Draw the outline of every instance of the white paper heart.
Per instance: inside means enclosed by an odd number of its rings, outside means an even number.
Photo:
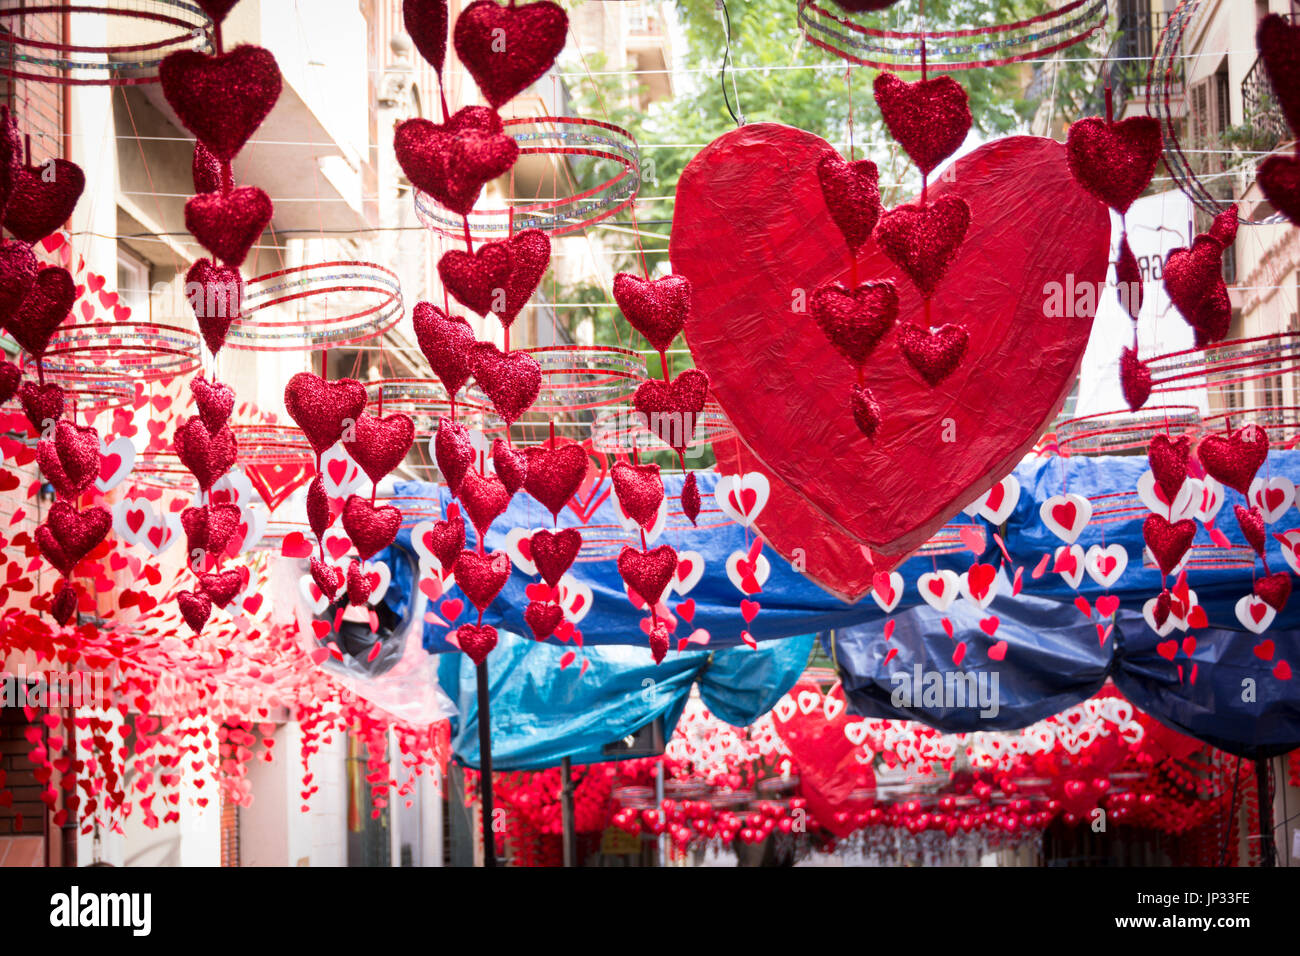
[[[970,589],[969,572],[963,572],[959,577],[959,585],[962,597],[969,602],[982,610],[987,609],[997,595],[1003,577],[1001,573],[995,574],[989,585],[987,591],[982,598],[976,599],[972,594]]]
[[[348,453],[342,443],[337,443],[321,455],[320,478],[324,489],[331,498],[345,498],[358,490],[368,480],[360,468]]]
[[[268,512],[262,507],[250,505],[241,508],[241,521],[227,546],[227,554],[233,557],[254,550],[261,541],[265,531],[268,519]]]
[[[960,592],[960,579],[956,572],[947,569],[924,573],[917,580],[917,590],[924,601],[935,610],[941,613],[947,611]]]
[[[1294,483],[1283,475],[1266,480],[1258,475],[1249,487],[1248,501],[1259,509],[1266,523],[1270,524],[1275,523],[1283,517],[1295,502],[1296,490]]]
[[[761,513],[770,496],[770,484],[765,474],[758,472],[752,472],[740,475],[721,476],[716,482],[714,495],[719,508],[733,521],[745,527],[750,527]]]
[[[1197,593],[1189,589],[1186,605],[1179,614],[1178,603],[1175,599],[1171,604],[1170,619],[1178,630],[1185,632],[1190,628],[1189,620],[1192,610],[1198,606]]]
[[[1140,477],[1137,486],[1138,494],[1143,503],[1151,512],[1167,518],[1172,522],[1195,516],[1199,505],[1200,482],[1196,479],[1185,480],[1171,506],[1162,487],[1156,482],[1153,472],[1147,469]]]
[[[205,502],[197,492],[192,502],[196,507],[205,504],[234,504],[243,508],[253,500],[253,491],[251,482],[240,466],[235,466],[213,485],[209,493],[209,499]]]
[[[1186,566],[1193,553],[1193,548],[1189,547],[1180,559],[1178,563],[1171,571],[1171,576],[1175,578],[1179,575]],[[1143,547],[1143,558],[1144,566],[1151,568],[1158,568],[1159,564],[1149,547]]]
[[[310,574],[304,574],[299,579],[299,590],[301,599],[304,605],[314,617],[323,613],[330,603],[316,585],[314,580]]]
[[[364,562],[362,566],[362,572],[370,579],[371,591],[368,604],[374,606],[380,602],[391,585],[391,570],[387,564],[382,562]]]
[[[1116,583],[1127,567],[1128,553],[1122,545],[1112,544],[1107,546],[1093,545],[1087,549],[1085,560],[1085,567],[1091,579],[1104,589],[1108,589]]]
[[[799,711],[804,715],[809,715],[816,711],[819,707],[821,702],[821,695],[814,691],[808,690],[799,690],[797,696],[797,703]]]
[[[1077,539],[1090,520],[1092,512],[1091,501],[1076,493],[1051,496],[1040,505],[1040,517],[1047,528],[1067,545],[1072,545]]]
[[[738,563],[748,558],[747,552],[743,550],[736,550],[728,557],[725,567],[728,578],[737,590],[742,590],[742,577],[738,568]],[[754,567],[754,577],[760,588],[765,585],[771,570],[769,563],[764,554],[760,553]]]
[[[773,708],[772,713],[776,720],[782,723],[786,723],[794,716],[797,711],[797,704],[791,694],[784,694]]]
[[[120,540],[129,545],[139,544],[143,534],[159,520],[152,503],[147,498],[139,498],[124,498],[115,503],[111,509],[113,531]]]
[[[156,515],[156,520],[140,534],[138,543],[156,557],[164,553],[179,539],[183,539],[183,530],[178,515],[170,513]]]
[[[678,551],[678,566],[671,583],[671,589],[680,596],[685,597],[701,580],[705,567],[704,557],[697,551]]]
[[[644,530],[644,536],[647,545],[651,544],[662,534],[666,524],[668,499],[666,495],[660,502],[654,523],[650,528]],[[616,495],[612,495],[616,514],[623,528],[636,534],[641,531],[640,525],[633,519],[626,515]]]
[[[889,586],[888,592],[883,594],[879,588],[873,586],[871,593],[874,600],[884,613],[891,613],[898,605],[904,592],[904,581],[901,573],[895,570],[888,575]]]
[[[1073,562],[1066,561],[1066,566],[1057,571],[1066,583],[1073,589],[1078,589],[1085,573],[1085,552],[1080,544],[1057,546],[1051,568],[1056,571],[1066,553]]]
[[[1291,529],[1273,536],[1278,539],[1283,557],[1294,574],[1300,575],[1300,529]]]
[[[1001,525],[1010,515],[1018,503],[1021,490],[1020,484],[1014,475],[1007,475],[985,495],[976,514],[995,525]]]
[[[1214,478],[1208,474],[1199,480],[1201,484],[1200,500],[1194,516],[1204,524],[1209,524],[1214,520],[1223,505],[1225,498],[1223,486]]]
[[[529,529],[518,527],[513,527],[507,533],[505,543],[505,550],[511,561],[518,570],[525,575],[532,576],[538,574],[536,566],[530,556],[525,556],[522,549],[524,542],[530,542],[533,535],[537,529]]]
[[[593,593],[591,587],[567,572],[559,581],[559,597],[558,601],[564,612],[566,619],[576,626],[584,619],[592,607]]]
[[[1235,614],[1240,623],[1249,631],[1256,634],[1262,633],[1269,628],[1276,616],[1276,611],[1268,604],[1253,594],[1246,594],[1235,604]]]
[[[126,436],[118,436],[106,445],[101,435],[100,442],[100,471],[94,480],[95,487],[102,493],[108,492],[119,485],[133,471],[136,455],[135,444]],[[104,478],[104,471],[109,459],[116,459],[118,465]]]
[[[1160,637],[1164,637],[1174,630],[1176,624],[1172,611],[1161,626],[1157,626],[1155,621],[1154,612],[1158,598],[1151,598],[1144,603],[1142,613],[1147,626]]]

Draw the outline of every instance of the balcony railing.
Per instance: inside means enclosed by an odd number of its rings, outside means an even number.
[[[1244,121],[1255,132],[1276,144],[1285,141],[1290,136],[1286,122],[1279,108],[1277,98],[1261,59],[1257,58],[1243,80],[1241,86]]]
[[[1105,107],[1105,88],[1110,86],[1115,117],[1121,117],[1126,102],[1145,87],[1148,69],[1159,37],[1168,20],[1168,13],[1142,13],[1123,15],[1106,55],[1106,61],[1084,110],[1084,114],[1101,114]]]

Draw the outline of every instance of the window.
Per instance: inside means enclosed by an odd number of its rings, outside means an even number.
[[[131,310],[131,318],[137,321],[150,321],[150,269],[147,263],[124,250],[119,249],[118,257],[116,289],[120,302]]]

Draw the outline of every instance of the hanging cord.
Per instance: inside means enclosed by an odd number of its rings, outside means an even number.
[[[732,32],[729,13],[725,0],[715,0],[715,9],[721,12],[724,26],[725,46],[724,55],[721,66],[720,80],[724,102],[729,113],[738,127],[746,124],[743,115],[738,115],[737,111],[740,107],[738,93],[735,82],[735,70],[732,74],[732,94],[737,102],[734,110],[727,89],[727,66],[730,59],[730,47],[732,36]]]
[[[1224,867],[1226,863],[1228,847],[1234,827],[1234,818],[1237,812],[1237,795],[1240,776],[1240,768],[1241,758],[1237,755],[1233,776],[1233,789],[1227,815],[1224,822],[1225,831],[1224,840],[1219,863],[1219,867]]]

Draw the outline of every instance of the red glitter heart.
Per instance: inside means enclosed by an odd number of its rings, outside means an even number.
[[[683,453],[693,439],[700,414],[703,410],[709,389],[708,375],[697,369],[686,369],[669,383],[651,379],[638,386],[633,399],[634,408],[650,431],[679,453]]]
[[[1153,610],[1152,617],[1158,628],[1163,627],[1171,612],[1172,602],[1172,597],[1169,589],[1164,589],[1157,598]]]
[[[457,628],[456,634],[459,647],[476,665],[482,665],[498,643],[498,632],[492,625],[481,625],[463,624]]]
[[[212,609],[212,600],[205,594],[182,590],[177,595],[177,603],[183,619],[195,634],[200,633],[210,616]]]
[[[207,595],[218,608],[226,608],[244,588],[248,581],[248,568],[242,567],[214,573],[203,573],[198,576],[203,593]]]
[[[1164,287],[1171,301],[1186,321],[1202,335],[1207,343],[1220,341],[1228,330],[1222,319],[1224,312],[1222,305],[1227,302],[1226,286],[1222,277],[1222,246],[1218,240],[1206,234],[1196,236],[1191,249],[1177,248],[1168,254],[1163,274]],[[1229,305],[1227,316],[1230,323],[1231,313]]]
[[[4,328],[32,358],[42,358],[54,332],[67,317],[76,299],[76,286],[68,271],[60,267],[46,267],[39,270],[28,293],[19,306],[4,322]]]
[[[60,497],[73,499],[89,488],[99,474],[100,458],[100,436],[92,426],[78,426],[67,420],[59,420],[56,425],[53,438],[38,442],[37,459],[43,475],[54,487]]]
[[[653,659],[656,664],[662,663],[669,648],[670,642],[670,632],[666,622],[657,619],[651,626],[649,634],[649,644]]]
[[[65,581],[63,585],[59,590],[51,603],[50,614],[60,626],[66,626],[72,619],[76,612],[78,600],[77,590],[69,583]]]
[[[457,494],[464,476],[474,463],[476,455],[467,430],[463,425],[444,417],[439,419],[439,423],[435,438],[435,459],[443,478],[453,495]]]
[[[402,5],[403,21],[406,29],[422,56],[440,73],[443,69],[448,41],[449,11],[448,0],[404,0]]]
[[[862,365],[882,338],[895,323],[898,313],[898,297],[892,282],[864,282],[851,291],[839,282],[823,285],[814,291],[810,303],[811,315],[833,346],[856,367]]]
[[[575,528],[568,528],[557,531],[539,530],[533,533],[530,539],[532,560],[543,580],[553,588],[558,587],[560,579],[572,566],[581,549],[582,543],[581,533]]]
[[[367,394],[364,386],[354,379],[346,378],[335,381],[327,381],[310,372],[301,372],[294,375],[285,387],[284,398],[287,411],[305,435],[317,454],[322,454],[340,440],[347,425],[356,421],[364,411],[367,401]]]
[[[240,45],[223,54],[213,56],[189,49],[168,54],[159,67],[159,77],[164,95],[182,122],[219,160],[232,160],[275,105],[282,88],[281,74],[274,57],[267,49],[249,45]]]
[[[875,240],[884,254],[908,275],[923,296],[930,298],[955,257],[970,226],[970,208],[964,199],[956,196],[942,196],[926,205],[904,204],[883,213],[875,231]]]
[[[536,229],[529,229],[515,234],[512,238],[482,244],[472,253],[461,250],[450,250],[438,262],[438,273],[447,289],[456,300],[480,316],[493,313],[507,330],[535,292],[550,261],[550,241],[546,234]]]
[[[366,561],[392,544],[395,540],[402,521],[401,510],[391,505],[374,506],[368,499],[352,494],[347,500],[342,511],[342,524],[345,532],[356,549],[362,561]]]
[[[19,388],[18,395],[25,414],[29,421],[37,432],[44,432],[47,426],[57,421],[62,416],[65,404],[64,391],[61,386],[54,383],[40,385],[31,380],[23,382]]]
[[[1120,377],[1122,393],[1131,410],[1135,411],[1143,407],[1150,395],[1152,387],[1152,377],[1149,367],[1139,359],[1136,350],[1126,346],[1122,351],[1120,359]]]
[[[493,521],[507,510],[512,495],[496,475],[485,476],[472,469],[466,472],[459,486],[458,495],[481,541],[485,539],[487,531]]]
[[[510,495],[514,494],[524,486],[527,473],[527,459],[524,454],[515,450],[503,439],[498,438],[493,441],[492,456],[496,474]]]
[[[453,32],[453,44],[459,58],[473,77],[487,102],[497,109],[541,77],[554,62],[564,45],[568,27],[568,16],[561,7],[547,0],[519,6],[504,7],[492,0],[475,0],[458,15]]]
[[[655,523],[660,505],[664,498],[664,489],[659,466],[653,463],[634,465],[618,461],[611,470],[614,490],[624,513],[644,529],[650,529]]]
[[[192,416],[176,431],[173,441],[174,448],[183,465],[194,475],[202,491],[208,491],[235,463],[237,456],[237,445],[234,435],[229,426],[224,426],[214,433],[209,432],[200,416]]]
[[[901,353],[907,361],[930,386],[935,387],[956,370],[967,350],[969,342],[969,333],[963,326],[952,324],[947,324],[935,330],[928,330],[910,322],[899,325],[898,340]]]
[[[832,152],[825,155],[818,163],[817,172],[822,194],[831,217],[840,231],[853,256],[870,237],[881,213],[881,200],[878,185],[878,171],[875,163],[869,160],[846,161],[838,153]]]
[[[1173,438],[1164,434],[1155,434],[1148,444],[1148,464],[1157,482],[1163,490],[1168,501],[1174,502],[1187,477],[1190,452],[1190,440],[1186,435]]]
[[[320,477],[316,476],[309,484],[306,499],[306,510],[309,526],[316,537],[319,541],[337,517],[331,505],[329,496]]]
[[[227,192],[203,193],[192,197],[186,202],[184,214],[186,228],[202,246],[230,267],[237,268],[243,263],[252,247],[272,220],[274,208],[269,196],[258,187],[242,186]]]
[[[203,558],[209,554],[215,556],[223,554],[232,536],[240,526],[242,518],[239,506],[232,504],[211,504],[206,506],[188,507],[181,512],[181,524],[186,534],[187,562],[192,566],[203,566]]]
[[[345,585],[346,577],[342,569],[332,566],[318,556],[313,556],[309,562],[311,576],[317,587],[327,600],[333,601],[341,588]]]
[[[0,219],[2,219],[13,188],[13,179],[22,162],[23,152],[23,144],[15,119],[7,105],[0,105]]]
[[[1266,69],[1273,93],[1289,126],[1293,131],[1300,128],[1300,27],[1291,24],[1286,18],[1274,13],[1266,16],[1259,22],[1256,34],[1257,49]]]
[[[519,149],[514,137],[504,134],[501,119],[494,110],[480,106],[468,106],[458,111],[442,126],[424,118],[410,119],[398,125],[394,137],[394,147],[397,160],[411,183],[449,209],[461,215],[468,215],[478,200],[485,184],[509,171],[518,157]]]
[[[648,551],[641,551],[625,545],[620,552],[617,563],[620,575],[624,581],[647,605],[652,607],[658,603],[676,573],[678,562],[677,552],[669,545],[665,544]]]
[[[563,610],[558,604],[533,601],[529,603],[525,609],[523,617],[525,622],[533,633],[535,640],[541,641],[553,634],[556,628],[563,619]]]
[[[1226,248],[1234,242],[1238,231],[1238,212],[1236,204],[1232,204],[1216,215],[1213,220],[1207,235],[1215,239]]]
[[[29,244],[19,241],[5,241],[0,244],[0,327],[18,309],[32,288],[38,272],[39,266]]]
[[[1196,523],[1191,519],[1183,519],[1171,524],[1165,517],[1151,513],[1143,523],[1143,536],[1148,548],[1156,559],[1163,574],[1168,575],[1173,571],[1189,548],[1196,533]]]
[[[1300,224],[1300,164],[1295,157],[1287,155],[1273,155],[1266,158],[1256,170],[1256,181],[1269,202],[1290,221],[1294,224]]]
[[[191,165],[191,173],[195,193],[228,191],[234,188],[233,176],[230,164],[219,160],[200,140],[196,140]]]
[[[235,393],[229,386],[219,382],[210,382],[201,374],[190,380],[190,389],[201,418],[210,432],[215,432],[228,422],[234,407]]]
[[[1116,273],[1117,291],[1121,305],[1125,307],[1132,321],[1137,322],[1144,297],[1144,282],[1138,262],[1125,233],[1122,235],[1116,262]]]
[[[1245,507],[1239,504],[1234,506],[1234,513],[1240,530],[1247,541],[1259,556],[1263,557],[1266,544],[1266,533],[1263,515],[1257,507]]]
[[[449,316],[442,310],[426,302],[418,302],[413,312],[413,324],[418,345],[433,372],[453,399],[470,377],[470,352],[476,340],[474,332],[462,316]]]
[[[655,280],[647,280],[630,273],[620,272],[614,276],[613,295],[624,317],[655,349],[661,352],[667,349],[682,330],[690,311],[691,290],[689,280],[677,275],[667,275]]]
[[[558,514],[569,500],[578,492],[588,471],[588,460],[586,450],[574,443],[566,443],[556,447],[536,446],[526,449],[527,473],[524,487],[526,492],[548,509],[558,520]]]
[[[489,398],[496,412],[508,425],[513,423],[537,400],[541,383],[541,367],[533,356],[524,351],[501,352],[492,342],[478,342],[471,351],[471,366],[476,383]]]
[[[1289,599],[1292,589],[1292,582],[1290,574],[1284,570],[1258,579],[1254,582],[1253,593],[1279,613],[1283,611]]]
[[[49,509],[45,523],[37,528],[35,538],[40,551],[50,564],[66,576],[71,576],[76,564],[88,554],[104,539],[111,527],[112,521],[111,513],[101,505],[79,511],[65,500],[57,500]]]
[[[460,552],[465,548],[466,536],[465,523],[458,509],[449,509],[447,518],[434,523],[433,527],[427,533],[427,542],[432,552],[438,560],[444,571],[452,571]]]
[[[22,372],[18,366],[6,360],[0,360],[0,405],[7,403],[16,395],[22,382]]]
[[[457,559],[454,572],[456,581],[470,601],[480,612],[486,609],[502,590],[510,576],[511,564],[508,556],[502,551],[481,554],[473,551],[463,550]]]
[[[680,495],[680,501],[683,513],[691,522],[694,527],[701,509],[702,503],[695,472],[688,473],[683,483]]]
[[[351,441],[344,437],[343,444],[348,453],[373,483],[377,484],[404,461],[414,442],[414,423],[410,417],[402,413],[396,413],[380,418],[364,412],[356,418],[353,428]]]
[[[46,164],[34,166],[19,165],[14,171],[12,192],[4,217],[4,227],[16,237],[30,243],[38,242],[63,227],[70,217],[84,189],[85,179],[82,169],[75,163],[61,159],[55,159]]]
[[[215,356],[224,345],[231,324],[242,316],[243,279],[238,269],[219,265],[209,258],[201,258],[192,265],[186,276],[186,297],[196,317],[202,336],[210,352]]]
[[[880,73],[872,84],[875,99],[890,132],[924,174],[928,174],[963,144],[972,122],[967,92],[949,76],[910,82],[903,81],[891,73]]]
[[[880,405],[875,399],[870,389],[854,383],[851,387],[850,398],[850,408],[855,422],[862,433],[869,439],[874,439],[878,431],[882,418],[882,410]]]
[[[356,607],[365,607],[369,602],[372,592],[372,585],[370,577],[364,570],[358,560],[353,559],[349,565],[346,576],[346,585],[349,604]]]
[[[1067,152],[1070,169],[1079,185],[1116,211],[1123,213],[1149,185],[1163,148],[1159,120],[1149,116],[1134,116],[1127,119],[1109,124],[1101,117],[1087,117],[1074,122],[1070,127],[1067,138]]]
[[[1197,456],[1208,473],[1221,483],[1246,495],[1259,468],[1266,459],[1270,444],[1267,432],[1262,426],[1247,424],[1225,436],[1211,435],[1202,439],[1197,448]]]

